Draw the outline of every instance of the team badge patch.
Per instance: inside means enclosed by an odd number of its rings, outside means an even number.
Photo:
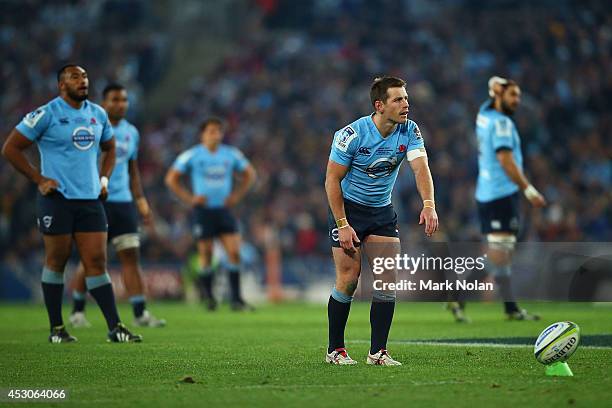
[[[53,218],[52,216],[45,216],[42,218],[43,224],[43,225],[46,229],[50,228],[51,224],[52,224]]]
[[[331,235],[332,240],[336,242],[339,241],[339,232],[338,228],[335,228],[331,230],[330,237]]]
[[[512,128],[511,124],[509,120],[504,118],[505,119],[500,119],[495,122],[496,136],[501,137],[511,137],[512,135]]]
[[[351,126],[347,126],[337,135],[335,143],[336,148],[344,152],[346,152],[352,140],[358,136],[355,131]]]
[[[24,124],[33,129],[36,125],[45,114],[46,113],[44,109],[40,108],[26,115],[23,120]]]
[[[422,136],[419,128],[418,125],[415,125],[414,129],[414,133],[416,137],[416,139],[422,139]]]

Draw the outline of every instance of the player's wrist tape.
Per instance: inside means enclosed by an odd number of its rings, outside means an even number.
[[[426,208],[430,208],[435,209],[435,201],[433,200],[423,200],[423,207]]]
[[[100,183],[102,188],[107,188],[108,186],[109,181],[107,177],[106,176],[102,176],[100,179]]]
[[[346,217],[335,220],[337,221],[336,222],[336,225],[338,229],[341,229],[349,226],[349,224]]]
[[[540,196],[540,194],[536,188],[533,185],[529,184],[523,191],[524,194],[526,198],[530,200],[531,199]]]

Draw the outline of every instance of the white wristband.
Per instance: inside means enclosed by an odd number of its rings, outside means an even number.
[[[109,181],[107,177],[106,176],[102,176],[100,179],[100,183],[102,188],[108,188],[108,185]]]
[[[523,192],[525,196],[528,200],[531,200],[533,198],[535,198],[541,195],[538,191],[533,185],[529,184],[524,190]]]

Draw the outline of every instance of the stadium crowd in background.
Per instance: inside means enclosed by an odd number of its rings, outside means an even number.
[[[375,9],[366,0],[346,0],[299,2],[299,7],[288,7],[288,1],[260,0],[249,3],[234,50],[206,75],[182,79],[190,84],[188,92],[179,96],[174,111],[153,116],[143,111],[143,101],[155,88],[169,61],[162,61],[169,34],[157,31],[155,14],[142,2],[107,1],[52,3],[19,2],[19,7],[2,4],[0,36],[0,80],[0,130],[3,140],[24,115],[48,99],[56,91],[55,72],[65,61],[76,62],[90,71],[90,99],[99,101],[101,89],[110,81],[119,81],[131,91],[133,122],[141,132],[140,164],[144,189],[156,215],[159,238],[149,237],[142,250],[146,261],[182,261],[191,248],[190,223],[182,204],[170,197],[162,178],[178,153],[198,142],[198,125],[210,114],[226,118],[226,142],[240,148],[251,160],[260,177],[247,203],[239,208],[245,239],[260,250],[266,243],[270,225],[276,232],[285,258],[313,257],[330,258],[326,224],[327,203],[323,185],[325,168],[333,133],[343,124],[370,111],[367,89],[373,78],[383,73],[405,78],[410,99],[410,118],[418,122],[427,145],[443,237],[454,240],[479,240],[479,230],[473,193],[477,170],[474,120],[477,108],[487,96],[487,79],[496,74],[516,80],[523,90],[523,104],[514,118],[521,134],[527,174],[551,205],[527,219],[523,239],[550,241],[608,241],[612,239],[612,54],[612,17],[604,1],[555,1],[517,6],[512,2],[413,2],[381,1]],[[18,176],[3,159],[0,163],[0,260],[14,265],[39,258],[43,247],[35,225],[35,186]],[[394,203],[401,220],[417,220],[421,205],[411,177],[399,177]],[[402,232],[421,240],[423,230],[407,227]]]

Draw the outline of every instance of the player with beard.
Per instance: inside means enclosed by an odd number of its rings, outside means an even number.
[[[106,269],[106,255],[107,221],[102,202],[108,196],[108,181],[115,163],[115,141],[107,114],[101,107],[88,101],[89,81],[86,70],[77,65],[66,65],[59,70],[57,75],[59,96],[25,116],[10,134],[2,149],[2,154],[16,169],[38,185],[37,221],[44,240],[45,256],[42,277],[42,289],[51,329],[49,340],[53,344],[77,341],[65,329],[61,312],[64,287],[64,272],[74,240],[84,266],[87,288],[101,309],[108,327],[108,340],[114,342],[140,342],[143,337],[131,333],[121,322],[117,310],[111,282]],[[37,144],[40,154],[41,170],[31,165],[23,152],[33,144]],[[104,152],[100,169],[98,169],[98,148]]]
[[[374,112],[355,121],[335,133],[328,162],[325,186],[330,207],[328,220],[330,241],[336,273],[336,280],[328,304],[328,319],[329,341],[325,362],[338,365],[351,365],[357,363],[347,353],[344,341],[344,334],[352,300],[361,272],[361,256],[363,251],[371,264],[376,257],[395,258],[400,253],[400,241],[396,214],[391,203],[391,194],[402,162],[407,159],[414,173],[417,187],[423,202],[423,208],[420,214],[419,224],[425,224],[425,234],[430,237],[438,228],[438,219],[435,208],[433,183],[421,133],[416,123],[408,119],[409,108],[408,97],[403,80],[395,77],[376,78],[370,89],[370,97]],[[396,292],[380,287],[374,287],[370,312],[371,334],[370,350],[366,359],[366,364],[389,366],[402,365],[388,354],[386,347],[395,307]],[[395,283],[397,274],[396,268],[389,268],[375,278],[385,283]]]
[[[157,319],[146,308],[143,280],[141,274],[139,249],[140,245],[140,237],[138,229],[138,214],[147,226],[153,227],[152,212],[142,189],[137,159],[140,136],[137,128],[125,119],[129,104],[127,91],[121,84],[108,84],[103,91],[102,105],[109,117],[116,143],[116,164],[109,182],[108,197],[103,204],[108,221],[108,239],[114,246],[121,266],[123,281],[131,303],[136,326],[153,327],[163,327],[166,323],[164,319]],[[69,320],[73,327],[90,327],[89,323],[85,316],[85,304],[86,286],[84,269],[81,263],[71,282],[73,301],[73,311]]]
[[[528,180],[523,172],[523,161],[520,137],[512,118],[521,101],[521,90],[517,83],[511,80],[499,77],[492,77],[489,81],[489,90],[490,100],[481,105],[476,122],[476,132],[479,149],[479,170],[475,195],[477,203],[482,232],[485,236],[488,244],[487,257],[487,272],[493,275],[504,303],[505,312],[509,320],[539,320],[539,316],[518,307],[512,292],[511,283],[511,262],[519,228],[519,204],[521,191],[533,207],[540,208],[546,205],[545,199]],[[462,304],[456,304],[451,309],[457,320],[465,317]]]

